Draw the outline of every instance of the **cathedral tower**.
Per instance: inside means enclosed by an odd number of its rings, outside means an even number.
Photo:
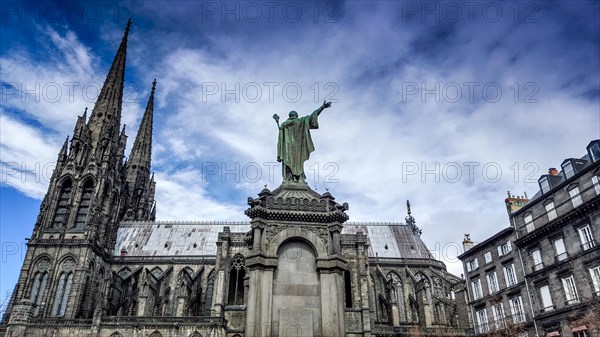
[[[8,332],[19,334],[26,324],[39,319],[87,319],[96,321],[102,313],[101,304],[105,295],[106,284],[110,279],[110,261],[115,243],[118,224],[130,209],[134,219],[154,219],[154,182],[150,172],[150,165],[154,93],[156,81],[152,84],[152,89],[140,128],[133,147],[129,162],[125,163],[124,155],[127,138],[121,119],[127,44],[131,21],[129,20],[115,57],[89,118],[87,108],[77,119],[72,136],[65,141],[58,155],[57,163],[41,206],[28,247],[24,263],[3,322],[8,325]]]

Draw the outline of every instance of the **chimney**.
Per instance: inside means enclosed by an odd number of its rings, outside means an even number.
[[[552,176],[554,176],[558,175],[558,170],[555,168],[551,168],[548,170],[548,174]]]
[[[463,248],[464,252],[468,251],[469,250],[473,247],[473,243],[470,238],[470,234],[465,234],[464,241],[463,239],[462,245],[463,243]]]

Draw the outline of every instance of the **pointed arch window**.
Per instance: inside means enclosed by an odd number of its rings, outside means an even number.
[[[243,305],[244,299],[244,292],[245,264],[245,258],[239,254],[234,257],[230,268],[228,305]]]
[[[214,269],[208,276],[206,290],[204,296],[203,310],[203,315],[206,316],[210,315],[212,307],[213,292],[215,277]]]
[[[34,309],[33,316],[35,317],[39,316],[39,312],[42,299],[46,287],[48,276],[48,272],[39,272],[35,275],[32,287],[31,292],[30,300],[33,305],[34,303]]]
[[[69,297],[72,284],[73,274],[72,272],[62,272],[59,277],[54,299],[54,305],[52,311],[52,315],[61,317],[65,315],[66,311],[67,304]]]
[[[84,184],[78,210],[76,216],[74,228],[82,228],[85,226],[91,204],[94,189],[94,185],[93,181],[89,178]]]
[[[403,283],[400,277],[395,273],[393,272],[387,275],[388,282],[391,282],[391,287],[393,299],[397,302],[398,314],[401,321],[406,321],[405,306],[405,301]]]
[[[54,217],[52,226],[55,228],[59,228],[64,226],[66,222],[68,210],[68,206],[71,198],[72,190],[72,181],[68,178],[62,185],[60,193],[58,199],[57,208]]]

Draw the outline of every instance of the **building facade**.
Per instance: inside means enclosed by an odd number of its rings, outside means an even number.
[[[538,179],[539,191],[531,199],[508,197],[506,201],[511,226],[468,250],[461,256],[467,275],[475,275],[468,270],[473,259],[485,260],[484,251],[508,240],[512,241],[513,259],[518,262],[515,275],[520,282],[520,297],[530,299],[523,302],[524,314],[522,327],[528,336],[565,337],[586,337],[600,335],[600,247],[597,242],[600,232],[600,139],[589,142],[584,157],[564,159],[560,171],[554,168]],[[496,311],[488,312],[477,311],[477,290],[470,288],[470,305],[475,314],[474,323],[479,326],[485,326],[490,320],[497,321]],[[483,334],[497,326],[478,328],[478,333]]]
[[[464,273],[469,293],[469,308],[474,326],[476,335],[485,335],[503,332],[507,336],[516,336],[521,335],[530,327],[531,311],[531,305],[526,287],[523,269],[518,251],[512,242],[516,239],[513,227],[504,229],[493,236],[481,242],[474,246],[467,236],[463,242],[465,252],[458,257],[463,261]]]
[[[62,145],[46,197],[42,201],[16,287],[0,327],[0,334],[11,337],[64,336],[206,337],[371,336],[464,336],[470,332],[463,279],[447,273],[445,264],[433,258],[423,241],[409,206],[405,223],[348,223],[347,204],[337,202],[330,192],[317,193],[301,182],[285,182],[273,190],[265,188],[255,197],[248,198],[246,214],[250,221],[237,223],[155,221],[156,207],[154,199],[155,183],[151,170],[152,130],[156,81],[152,84],[146,109],[129,157],[125,160],[126,134],[120,125],[129,23],[89,119],[86,111],[77,119],[73,136]]]

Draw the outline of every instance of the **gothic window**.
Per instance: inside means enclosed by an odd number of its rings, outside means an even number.
[[[202,335],[198,332],[197,331],[193,332],[193,333],[188,336],[190,337],[202,337]]]
[[[418,323],[419,321],[419,308],[417,303],[412,301],[411,301],[410,305],[411,317],[413,323]]]
[[[175,293],[173,296],[173,304],[172,315],[175,316],[179,315],[188,316],[200,316],[201,303],[202,297],[201,298],[202,290],[200,287],[200,282],[202,278],[202,272],[199,272],[198,275],[194,275],[194,271],[189,267],[185,267],[179,274],[177,278],[177,286],[175,289]]]
[[[74,228],[82,228],[85,226],[90,207],[94,189],[94,185],[92,180],[88,179],[84,185],[82,192],[82,194],[76,216]]]
[[[415,278],[417,282],[417,283],[421,281],[421,280],[425,280],[427,283],[428,281],[427,275],[426,277],[422,272],[418,272],[415,276]]]
[[[344,276],[345,296],[345,307],[348,308],[352,308],[352,289],[351,276],[350,272],[346,270],[345,272],[344,270]]]
[[[239,255],[234,256],[231,264],[230,271],[229,284],[228,305],[242,305],[244,300],[244,288],[245,266],[245,260],[243,256],[238,254]]]
[[[212,307],[213,291],[215,278],[215,274],[212,270],[208,276],[206,290],[204,296],[204,301],[202,310],[202,314],[205,316],[210,316]]]
[[[151,333],[149,337],[163,337],[161,333],[157,331],[153,332],[152,335]]]
[[[55,228],[59,228],[64,226],[66,221],[68,210],[68,206],[70,201],[72,190],[72,183],[70,179],[66,179],[62,185],[58,199],[57,207],[55,213],[52,226]]]
[[[47,271],[40,272],[35,273],[37,274],[34,277],[33,285],[32,285],[30,301],[35,305],[34,308],[33,316],[36,317],[39,315],[39,310],[44,292],[47,283],[48,275]]]
[[[387,278],[390,283],[391,290],[391,294],[390,294],[393,299],[397,304],[398,310],[398,314],[401,321],[405,321],[405,302],[403,284],[401,278],[397,274],[392,272],[388,274]]]
[[[119,332],[115,332],[109,337],[123,337]]]
[[[52,311],[52,315],[57,316],[64,316],[66,311],[67,304],[69,297],[72,284],[73,275],[73,271],[63,271],[60,275],[58,280],[58,284],[56,290],[54,298],[54,305]]]
[[[202,270],[196,275],[194,276],[193,272],[190,268],[186,268],[185,272],[186,276],[187,284],[186,286],[188,290],[189,295],[187,298],[188,302],[186,308],[185,313],[190,316],[200,316],[202,295],[202,291],[200,282],[202,278]]]
[[[445,324],[445,312],[443,303],[436,303],[434,307],[434,321],[440,324]]]

